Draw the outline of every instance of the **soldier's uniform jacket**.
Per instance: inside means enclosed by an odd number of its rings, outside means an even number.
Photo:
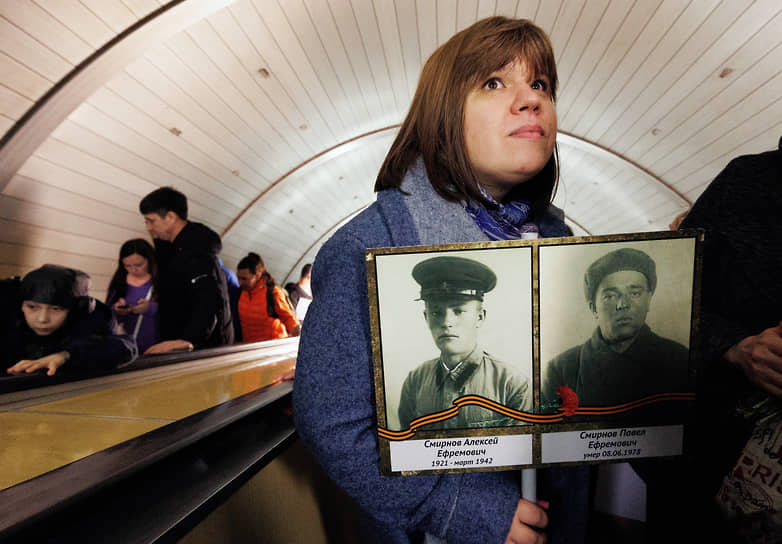
[[[522,411],[530,411],[532,407],[532,396],[527,378],[513,372],[505,365],[478,347],[458,366],[449,372],[439,358],[426,361],[407,376],[402,389],[399,408],[400,423],[405,430],[413,419],[432,413],[445,410],[451,407],[454,400],[465,395],[480,395],[510,408]],[[463,406],[457,415],[444,421],[424,425],[421,429],[448,429],[504,426],[524,423],[480,406]]]

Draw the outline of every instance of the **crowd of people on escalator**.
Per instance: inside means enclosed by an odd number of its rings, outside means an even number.
[[[0,363],[9,375],[40,373],[54,375],[61,367],[77,372],[108,370],[127,365],[138,357],[286,338],[298,335],[311,295],[309,280],[311,265],[305,265],[298,281],[283,288],[277,284],[260,255],[252,252],[240,260],[235,273],[225,266],[220,256],[222,241],[217,233],[205,225],[188,220],[187,196],[174,188],[163,187],[149,193],[138,205],[152,242],[142,238],[130,239],[121,245],[117,263],[103,301],[90,294],[90,275],[68,264],[43,264],[23,276],[0,280]]]

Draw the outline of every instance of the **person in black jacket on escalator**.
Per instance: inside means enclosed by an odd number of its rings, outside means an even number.
[[[223,247],[219,235],[205,225],[187,220],[188,209],[185,195],[170,187],[162,187],[152,192],[141,200],[139,207],[144,218],[147,230],[154,239],[159,266],[159,305],[161,342],[146,349],[145,354],[164,353],[233,344],[234,333],[226,280],[217,256]]]

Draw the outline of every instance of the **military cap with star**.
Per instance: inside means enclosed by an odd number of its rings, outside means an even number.
[[[483,300],[483,294],[490,291],[496,286],[496,276],[492,270],[485,265],[477,261],[461,257],[449,256],[438,256],[418,263],[412,270],[413,277],[421,286],[420,296],[419,300],[427,300],[433,298],[468,297]]]

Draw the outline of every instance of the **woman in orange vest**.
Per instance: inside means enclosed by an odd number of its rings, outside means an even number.
[[[300,327],[294,311],[288,302],[285,291],[276,285],[275,281],[265,268],[262,258],[257,254],[251,252],[238,263],[237,270],[237,277],[242,291],[238,303],[238,309],[242,342],[256,342],[289,337],[298,335]]]

